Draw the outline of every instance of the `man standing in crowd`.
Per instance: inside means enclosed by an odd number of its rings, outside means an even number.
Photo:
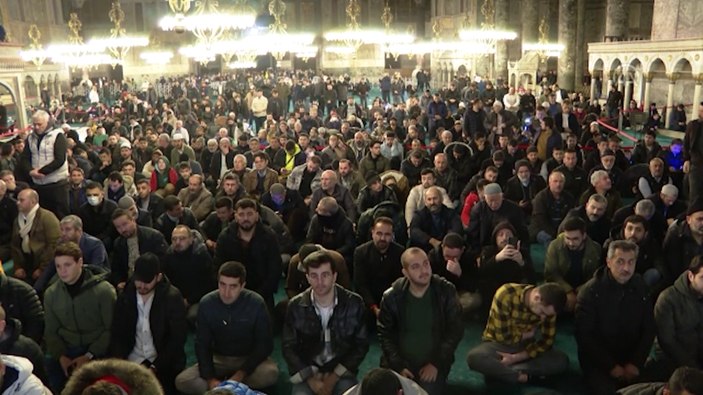
[[[24,168],[29,171],[29,175],[40,198],[43,207],[52,212],[59,218],[69,214],[68,195],[69,184],[68,180],[67,143],[66,138],[61,129],[51,129],[49,113],[39,109],[32,117],[33,131],[27,138],[28,149],[24,150],[22,158]]]

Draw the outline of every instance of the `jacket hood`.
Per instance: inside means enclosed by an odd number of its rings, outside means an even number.
[[[73,374],[66,385],[62,394],[71,395],[79,395],[89,386],[98,380],[107,376],[115,376],[131,388],[131,394],[148,395],[163,395],[164,393],[162,388],[155,376],[146,368],[141,365],[123,360],[107,359],[92,362],[84,365]]]
[[[676,280],[673,286],[676,292],[691,298],[698,300],[699,296],[695,291],[691,289],[690,282],[687,275],[689,271],[684,271]]]
[[[5,366],[15,370],[18,374],[18,376],[14,383],[8,386],[8,389],[15,388],[16,385],[16,390],[20,390],[22,388],[22,384],[17,384],[26,382],[32,375],[33,369],[33,364],[27,359],[23,357],[8,355],[2,355],[0,357],[2,361]]]

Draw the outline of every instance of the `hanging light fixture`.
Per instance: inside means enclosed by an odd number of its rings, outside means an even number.
[[[67,43],[56,43],[48,46],[47,51],[50,55],[53,62],[62,63],[70,67],[74,71],[79,68],[88,70],[93,69],[102,64],[113,64],[112,58],[104,52],[105,47],[94,43],[85,43],[81,35],[82,23],[79,19],[77,13],[70,13],[69,17],[68,26],[69,31]]]
[[[548,41],[549,27],[544,17],[541,20],[538,28],[540,35],[537,43],[524,43],[522,47],[523,53],[530,52],[536,53],[539,57],[541,62],[550,57],[559,57],[564,48],[564,44],[555,43],[551,43]]]
[[[187,30],[193,33],[197,38],[199,43],[204,45],[209,46],[221,39],[228,30],[239,30],[251,27],[255,24],[256,14],[253,9],[242,2],[244,0],[238,0],[236,5],[232,8],[232,12],[224,12],[219,10],[219,0],[197,0],[194,11],[191,15],[185,15],[181,17],[177,14],[174,16],[170,15],[162,18],[159,24],[163,30],[181,32]]]
[[[113,64],[122,63],[130,49],[134,47],[143,47],[149,44],[148,38],[144,36],[130,36],[126,34],[126,31],[122,24],[125,18],[125,14],[120,5],[120,0],[113,0],[111,8],[108,14],[110,21],[114,23],[114,27],[110,31],[110,37],[106,38],[99,38],[93,39],[89,42],[97,46],[104,46],[112,56],[114,60]]]
[[[483,45],[493,49],[492,53],[495,53],[495,45],[500,41],[507,41],[517,39],[517,32],[511,31],[496,29],[494,24],[495,18],[495,8],[492,0],[485,0],[481,8],[481,12],[484,17],[484,21],[480,29],[461,29],[459,32],[459,36],[462,41],[475,44]]]
[[[144,62],[148,64],[159,65],[164,65],[170,62],[174,55],[172,51],[165,50],[163,51],[144,51],[140,53],[140,57]]]
[[[281,0],[271,0],[268,5],[268,10],[270,14],[274,19],[273,23],[269,25],[269,31],[265,34],[256,38],[262,45],[266,46],[271,54],[277,61],[281,61],[287,52],[297,53],[301,48],[309,49],[314,40],[314,34],[310,33],[288,33],[287,26],[283,20],[287,8],[285,2]]]
[[[384,52],[392,57],[397,61],[398,57],[404,54],[406,55],[412,52],[411,45],[415,40],[414,34],[408,33],[404,34],[394,33],[391,27],[393,17],[389,3],[389,0],[386,0],[382,15],[381,16],[381,20],[386,30],[380,35]]]
[[[169,7],[174,14],[172,18],[173,27],[172,30],[181,33],[185,31],[185,23],[184,25],[185,14],[190,10],[191,6],[191,0],[167,0]]]
[[[20,56],[24,61],[31,62],[37,67],[41,67],[44,62],[48,56],[48,52],[44,50],[43,46],[40,42],[41,36],[41,32],[36,24],[31,24],[28,33],[31,42],[28,49],[20,52]]]
[[[348,53],[355,56],[359,49],[371,36],[368,32],[362,31],[357,20],[360,15],[361,7],[358,0],[348,0],[345,12],[349,20],[346,30],[334,30],[324,34],[324,38],[329,41],[338,42],[350,49]],[[340,49],[338,44],[332,44],[324,50],[337,53],[340,53],[334,50]]]

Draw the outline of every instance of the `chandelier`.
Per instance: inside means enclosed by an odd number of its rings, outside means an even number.
[[[277,61],[281,61],[287,52],[298,53],[301,49],[304,51],[310,51],[314,38],[314,34],[308,33],[291,33],[287,32],[287,26],[283,20],[287,8],[285,3],[281,0],[271,0],[268,5],[268,10],[270,14],[274,19],[273,23],[269,25],[269,29],[266,34],[256,37],[256,40],[260,42]]]
[[[69,17],[68,26],[69,31],[67,43],[56,43],[51,45],[47,48],[47,52],[50,56],[53,62],[67,65],[74,71],[79,68],[87,70],[93,69],[102,64],[114,64],[113,58],[104,52],[105,47],[96,43],[85,43],[81,35],[82,23],[79,19],[77,13],[70,13]]]
[[[326,40],[339,43],[343,46],[349,48],[338,52],[341,49],[339,44],[333,44],[326,48],[327,52],[346,53],[355,56],[361,46],[368,40],[374,36],[367,31],[363,31],[360,27],[358,20],[361,11],[361,7],[358,0],[348,0],[345,12],[349,20],[346,30],[334,30],[323,34]]]
[[[414,34],[409,33],[403,34],[397,33],[393,33],[391,26],[393,18],[388,0],[386,0],[381,19],[382,22],[385,27],[385,30],[381,36],[381,44],[385,53],[393,57],[397,61],[398,57],[403,54],[407,55],[413,53],[412,44],[415,39]]]
[[[210,46],[222,38],[228,30],[239,30],[249,28],[255,24],[256,14],[252,8],[242,2],[246,0],[238,0],[231,12],[223,12],[219,10],[219,0],[197,0],[195,4],[195,9],[192,15],[183,15],[189,9],[170,7],[174,11],[179,10],[184,12],[178,12],[174,15],[162,18],[159,24],[163,30],[181,32],[187,30],[191,32],[196,36],[198,43],[206,46]],[[173,2],[177,5],[182,1],[170,0],[169,5]]]
[[[32,24],[29,29],[28,34],[30,41],[29,48],[20,52],[20,55],[23,60],[28,62],[32,62],[35,66],[39,67],[43,64],[49,54],[44,50],[42,44],[40,43],[41,33],[37,25],[36,24]]]
[[[164,65],[170,62],[174,55],[172,51],[144,51],[140,53],[140,57],[146,64],[159,65]]]
[[[522,47],[523,53],[528,52],[533,52],[537,54],[542,62],[543,61],[550,57],[559,57],[564,48],[564,44],[554,43],[548,43],[549,27],[544,17],[542,18],[539,25],[539,29],[540,37],[537,43],[524,43]]]
[[[500,41],[507,41],[517,39],[517,33],[512,31],[496,29],[494,25],[495,15],[495,9],[493,4],[493,0],[485,0],[481,8],[481,12],[484,18],[481,29],[461,29],[459,32],[460,39],[466,43],[477,44],[486,48],[492,48],[491,53],[495,53],[495,46]]]
[[[104,46],[113,58],[112,64],[122,63],[130,49],[134,47],[143,47],[149,44],[148,38],[143,36],[127,36],[125,28],[121,26],[125,18],[125,14],[120,5],[120,0],[113,0],[111,8],[108,14],[110,21],[114,23],[114,27],[110,31],[110,37],[106,38],[99,38],[93,39],[89,42],[97,46]]]

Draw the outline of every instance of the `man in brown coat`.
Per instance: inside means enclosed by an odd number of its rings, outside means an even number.
[[[25,189],[18,194],[18,206],[19,214],[13,225],[11,248],[11,253],[14,264],[14,277],[32,283],[40,276],[44,269],[53,259],[55,247],[60,236],[60,230],[59,221],[53,213],[39,206],[39,197],[36,191],[32,189]]]

